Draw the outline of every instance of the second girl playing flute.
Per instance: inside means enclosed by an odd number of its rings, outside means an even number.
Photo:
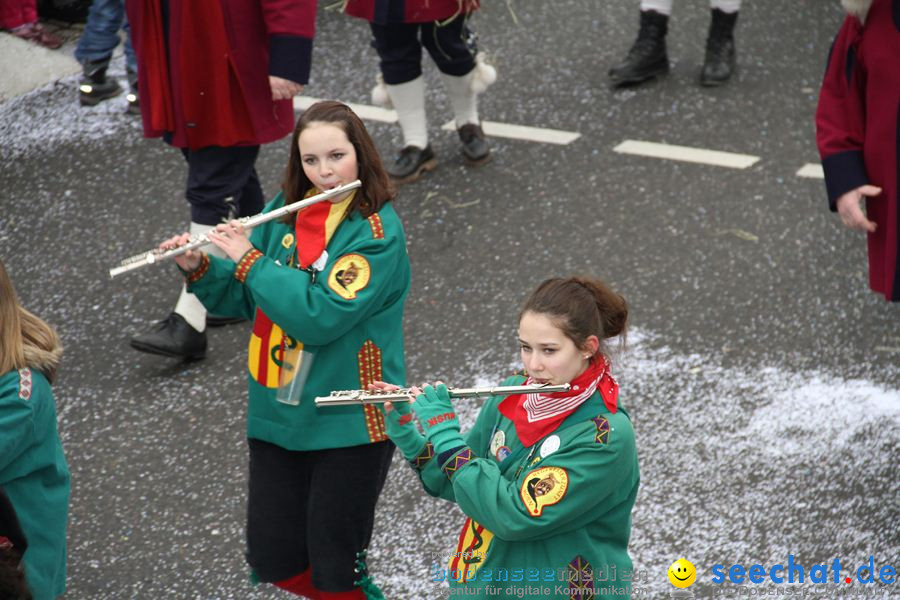
[[[475,598],[522,598],[526,587],[546,586],[540,598],[620,598],[630,596],[631,562],[627,551],[633,507],[640,481],[633,428],[628,414],[618,403],[618,384],[612,376],[604,340],[624,333],[627,316],[626,301],[598,280],[571,278],[545,280],[526,302],[520,315],[518,334],[526,375],[508,378],[503,385],[530,383],[572,384],[569,392],[492,397],[485,402],[472,429],[463,437],[454,407],[443,384],[412,390],[417,397],[412,407],[424,430],[424,436],[417,430],[407,403],[385,404],[387,431],[418,474],[427,493],[457,503],[467,518],[448,554],[448,564],[436,566],[433,579],[449,579],[451,594]],[[378,382],[372,389],[390,390],[396,387]]]
[[[371,405],[317,410],[313,399],[336,389],[363,387],[377,379],[405,380],[402,329],[403,304],[410,284],[410,269],[401,222],[391,206],[391,185],[373,143],[360,119],[345,105],[330,100],[312,105],[301,117],[294,132],[283,192],[267,206],[267,211],[316,193],[361,179],[361,189],[304,209],[282,221],[272,220],[253,230],[249,240],[238,221],[219,226],[210,238],[231,260],[190,251],[175,259],[186,273],[189,287],[211,312],[255,319],[249,346],[249,395],[248,428],[250,463],[246,556],[256,578],[303,596],[323,600],[363,600],[383,597],[365,573],[364,554],[372,533],[375,505],[389,467],[394,445],[386,437],[381,411]],[[163,249],[187,243],[187,234],[164,242]]]

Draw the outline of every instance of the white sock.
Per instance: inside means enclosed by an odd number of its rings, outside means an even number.
[[[741,0],[711,0],[710,5],[711,9],[718,9],[726,13],[731,13],[738,12],[741,4]]]
[[[652,11],[669,16],[672,11],[672,4],[673,0],[641,0],[640,8],[641,12]]]
[[[413,146],[424,149],[428,144],[428,137],[424,95],[425,91],[424,79],[421,75],[415,79],[405,83],[394,85],[387,85],[387,91],[392,103],[398,114],[398,118],[404,138],[404,146]]]
[[[472,87],[472,81],[475,74],[475,68],[464,76],[454,76],[441,72],[440,75],[447,90],[449,100],[453,109],[457,129],[469,123],[479,124],[479,120],[477,108],[477,96]]]
[[[192,328],[203,333],[206,327],[206,318],[207,312],[204,306],[194,294],[187,292],[186,286],[183,286],[175,307],[174,312],[182,316]],[[205,233],[210,230],[214,229],[214,226],[205,225],[191,222],[189,231],[191,235],[199,235]],[[214,246],[210,246],[203,249],[210,254],[222,257],[226,256],[220,249]]]

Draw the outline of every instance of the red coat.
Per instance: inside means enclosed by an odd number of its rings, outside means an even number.
[[[382,24],[405,23],[421,23],[447,19],[461,12],[468,13],[479,8],[480,0],[348,0],[345,9],[346,14]]]
[[[820,94],[816,118],[818,147],[821,155],[831,209],[835,211],[835,202],[844,193],[867,183],[882,187],[882,195],[866,200],[867,217],[878,225],[876,231],[868,234],[869,278],[872,289],[885,295],[888,300],[900,301],[900,266],[898,262],[900,215],[898,208],[898,173],[900,169],[900,131],[898,121],[900,114],[900,15],[892,14],[893,0],[873,0],[863,24],[855,15],[846,18],[834,42]]]
[[[168,0],[168,28],[163,30],[161,0],[126,0],[133,42],[138,59],[139,89],[144,129],[146,137],[158,137],[170,131],[173,146],[195,149],[210,146],[256,145],[280,139],[292,131],[295,122],[291,100],[272,101],[268,78],[269,74],[305,84],[308,80],[315,23],[316,0]]]

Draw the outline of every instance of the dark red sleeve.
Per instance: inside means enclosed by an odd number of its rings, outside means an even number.
[[[830,208],[834,212],[836,200],[845,193],[869,182],[864,166],[863,149],[865,122],[865,72],[857,57],[858,40],[861,35],[861,23],[854,17],[847,17],[838,33],[831,50],[824,79],[821,87],[816,116],[817,144],[822,161]]]
[[[269,74],[303,84],[308,82],[310,72],[313,40],[315,32],[316,12],[316,0],[260,0],[269,39]]]

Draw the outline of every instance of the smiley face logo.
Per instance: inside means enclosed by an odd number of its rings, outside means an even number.
[[[672,563],[667,572],[668,577],[673,586],[680,588],[686,588],[693,584],[696,578],[697,572],[693,564],[683,558],[681,558]]]

